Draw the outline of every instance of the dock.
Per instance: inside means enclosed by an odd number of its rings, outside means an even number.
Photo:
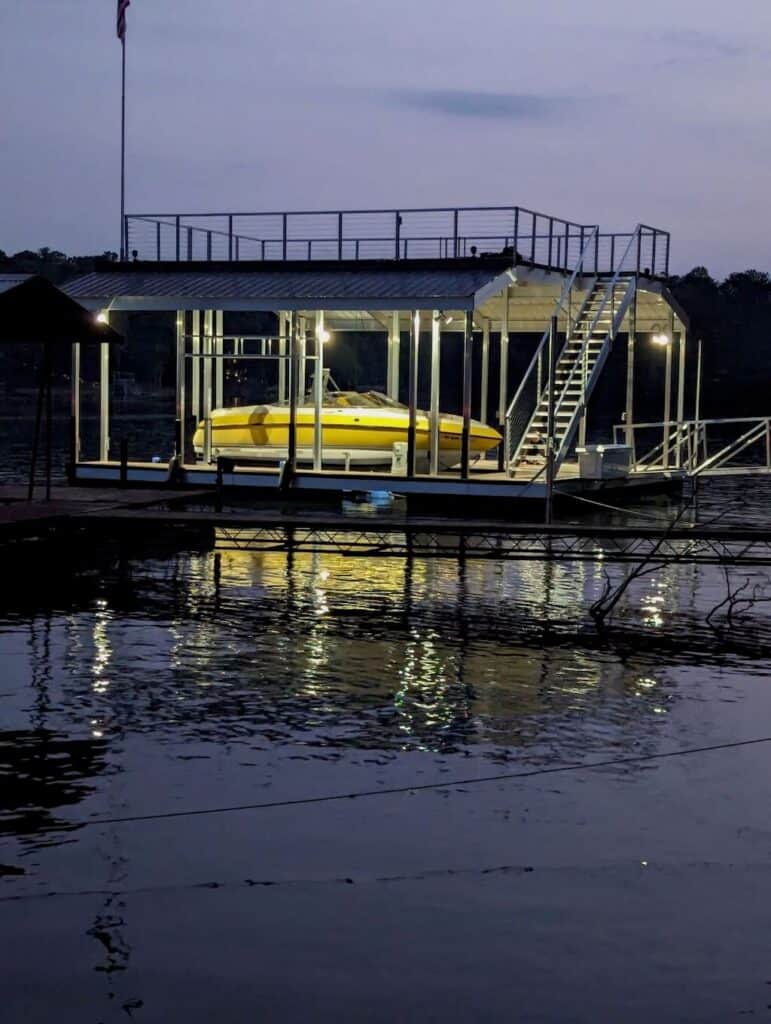
[[[52,543],[68,556],[117,549],[133,558],[152,548],[294,553],[311,552],[366,558],[438,558],[638,564],[646,559],[660,565],[689,564],[771,566],[771,529],[679,523],[672,525],[615,526],[567,523],[544,524],[478,518],[416,515],[393,512],[308,510],[294,506],[213,508],[211,490],[126,491],[86,488],[56,488],[50,501],[19,501],[20,489],[4,488],[0,490],[0,549],[6,558],[22,545],[25,557],[33,553],[29,542],[37,542],[44,553]]]

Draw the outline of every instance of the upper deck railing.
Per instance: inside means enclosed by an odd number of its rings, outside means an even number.
[[[587,241],[596,228],[515,206],[417,209],[183,214],[128,214],[124,220],[124,246],[130,259],[168,261],[262,261],[450,259],[488,255],[510,255],[513,261],[565,272],[572,270]],[[634,233],[597,233],[586,270],[596,273],[634,272],[667,277],[669,269],[670,233],[643,225],[634,252],[628,252],[628,243]]]

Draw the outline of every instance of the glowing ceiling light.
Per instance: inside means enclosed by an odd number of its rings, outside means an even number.
[[[95,318],[98,323],[103,324],[108,324],[109,320],[107,313],[104,311],[102,311],[97,314]]]

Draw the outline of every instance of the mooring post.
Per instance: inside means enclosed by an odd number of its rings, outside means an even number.
[[[558,321],[555,315],[551,319],[548,343],[548,389],[546,455],[546,488],[545,521],[546,525],[552,525],[552,513],[555,455],[554,446],[555,392],[554,384]]]
[[[215,512],[222,512],[223,502],[224,472],[224,461],[222,456],[218,455],[216,461],[215,494]]]

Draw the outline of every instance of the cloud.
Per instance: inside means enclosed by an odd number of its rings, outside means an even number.
[[[670,52],[655,62],[655,66],[673,65],[682,63],[724,61],[735,60],[752,55],[755,51],[751,45],[734,37],[721,36],[697,31],[670,30],[648,35],[651,43]]]
[[[451,89],[439,90],[415,89],[394,91],[390,95],[393,101],[402,106],[455,117],[510,120],[537,119],[551,116],[561,110],[565,104],[564,100],[550,97],[518,94]]]

